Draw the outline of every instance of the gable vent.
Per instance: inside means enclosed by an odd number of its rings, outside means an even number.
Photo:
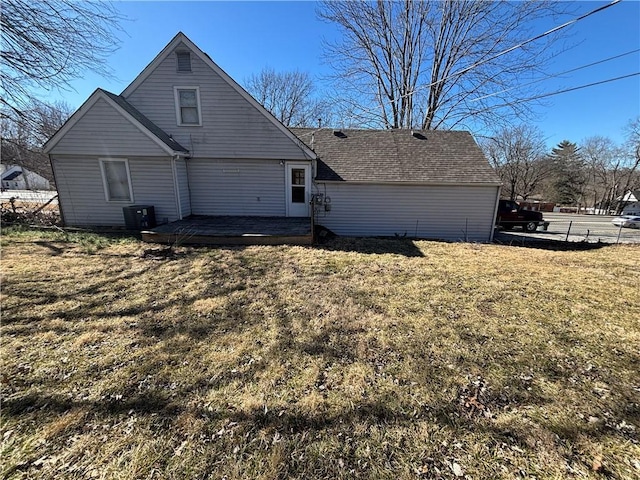
[[[177,72],[190,72],[192,71],[191,67],[191,63],[190,52],[186,51],[181,52],[176,52],[177,60]]]

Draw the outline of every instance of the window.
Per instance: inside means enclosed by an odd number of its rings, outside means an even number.
[[[128,162],[126,159],[100,159],[100,165],[102,174],[106,200],[111,201],[132,202],[133,200]]]
[[[292,187],[291,196],[291,203],[305,203],[305,170],[303,169],[293,168],[291,171],[291,189]]]
[[[201,126],[201,115],[199,91],[199,87],[174,87],[174,91],[176,106],[177,125],[182,126]]]
[[[182,51],[180,52],[176,52],[177,64],[177,72],[184,73],[189,73],[192,71],[191,67],[191,63],[190,52],[186,51]]]

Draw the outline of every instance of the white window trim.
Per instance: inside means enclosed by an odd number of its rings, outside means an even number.
[[[99,158],[99,161],[102,179],[105,197],[105,201],[112,203],[133,203],[134,201],[133,190],[132,186],[130,170],[128,160],[127,158],[115,158],[107,157],[105,158]],[[124,162],[126,171],[129,190],[129,200],[114,200],[110,199],[109,190],[104,167],[104,162]]]
[[[178,126],[185,126],[189,127],[198,126],[202,126],[202,112],[200,100],[200,91],[198,86],[174,86],[174,97],[176,113],[176,120]],[[184,124],[182,123],[180,107],[179,96],[179,90],[196,90],[196,95],[198,114],[198,124]]]

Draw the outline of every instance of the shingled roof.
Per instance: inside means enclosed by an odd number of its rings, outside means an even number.
[[[313,129],[291,128],[293,133],[315,151],[318,157],[317,181],[342,181],[379,183],[386,182],[501,184],[500,179],[490,166],[487,160],[469,132],[461,131],[434,131],[388,130],[353,130]]]
[[[159,127],[156,125],[121,96],[114,94],[103,89],[97,89],[105,94],[139,122],[150,132],[171,149],[175,151],[188,153],[187,149],[181,145]]]

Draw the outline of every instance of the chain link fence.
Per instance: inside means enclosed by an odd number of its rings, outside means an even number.
[[[1,221],[3,226],[17,225],[60,225],[61,219],[57,200],[58,198],[57,193],[52,191],[10,190],[6,190],[0,193],[0,213]]]
[[[562,213],[544,213],[544,225],[537,227],[534,232],[527,232],[525,227],[516,226],[508,230],[498,228],[494,238],[498,243],[535,242],[547,241],[568,242],[599,243],[615,244],[624,243],[635,243],[640,244],[640,229],[615,225],[612,221],[615,217],[611,216]]]

